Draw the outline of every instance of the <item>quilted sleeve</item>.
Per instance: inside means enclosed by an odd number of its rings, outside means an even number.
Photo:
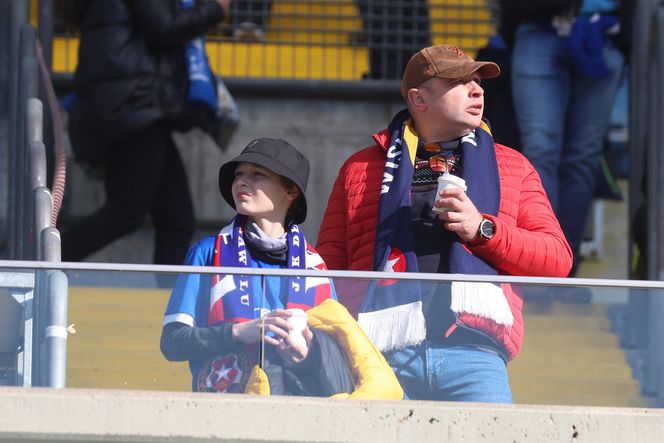
[[[341,169],[332,189],[319,231],[316,249],[323,259],[329,269],[338,270],[344,270],[348,268],[348,256],[346,235],[347,231],[347,201],[345,181],[347,163]]]
[[[501,209],[498,217],[484,215],[495,223],[496,229],[492,239],[479,245],[468,247],[476,254],[491,263],[503,272],[511,275],[534,276],[567,277],[572,265],[572,253],[556,217],[551,207],[538,175],[533,166],[518,153],[513,153],[507,168],[510,179],[506,180],[501,179]]]
[[[355,389],[351,394],[342,393],[332,396],[336,398],[398,400],[403,399],[403,391],[393,371],[381,353],[371,342],[358,324],[341,304],[333,300],[329,299],[321,304],[307,311],[309,326],[320,330],[334,338],[342,351],[354,379]]]

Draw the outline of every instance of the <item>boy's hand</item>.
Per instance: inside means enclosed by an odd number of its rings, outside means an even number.
[[[260,342],[262,336],[266,343],[276,346],[283,342],[288,336],[290,328],[286,319],[292,314],[284,310],[276,310],[262,317],[247,322],[239,323],[234,323],[232,327],[232,333],[233,339],[237,342],[248,344]],[[272,332],[274,337],[267,336],[267,332]]]
[[[288,337],[281,342],[277,347],[277,351],[286,366],[294,366],[304,361],[307,357],[312,339],[313,339],[313,333],[307,326],[301,331],[304,338],[304,343],[300,340],[293,340],[292,338]]]

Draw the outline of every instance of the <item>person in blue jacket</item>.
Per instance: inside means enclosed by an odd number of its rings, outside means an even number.
[[[289,318],[300,310],[306,311],[329,299],[336,299],[334,288],[328,278],[280,277],[187,274],[179,277],[166,308],[161,341],[161,352],[170,360],[189,360],[193,391],[244,392],[254,366],[258,365],[267,373],[272,393],[296,393],[310,395],[330,395],[354,390],[352,378],[338,347],[333,340],[321,332],[315,334],[306,326],[299,341],[292,337]],[[307,209],[305,193],[309,172],[309,161],[297,149],[283,139],[261,138],[250,142],[240,155],[221,166],[219,174],[219,188],[223,197],[237,212],[235,218],[216,235],[202,239],[191,247],[185,260],[184,265],[326,270],[323,260],[306,240],[298,224],[305,220]],[[321,383],[313,367],[320,367],[334,383]],[[264,353],[260,340],[264,340]]]

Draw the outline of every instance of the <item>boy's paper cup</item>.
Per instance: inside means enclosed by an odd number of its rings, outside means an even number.
[[[454,175],[449,173],[450,172],[446,172],[439,177],[438,178],[438,187],[436,193],[435,200],[438,200],[442,191],[446,189],[453,188],[461,188],[464,192],[467,191],[467,187],[463,178]],[[438,213],[449,211],[444,208],[439,208],[434,205],[431,210]]]
[[[289,334],[289,338],[291,342],[295,345],[302,346],[306,346],[306,341],[303,335],[303,331],[307,325],[308,316],[307,316],[306,312],[301,309],[296,308],[286,309],[293,314],[293,315],[287,319],[288,324],[292,327]]]

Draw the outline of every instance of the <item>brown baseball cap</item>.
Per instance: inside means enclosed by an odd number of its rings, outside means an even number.
[[[405,98],[409,89],[414,88],[434,77],[438,77],[446,79],[462,79],[477,71],[482,78],[495,78],[501,73],[498,65],[492,62],[477,62],[467,55],[460,49],[454,46],[441,44],[424,48],[411,57],[404,71],[401,88],[402,96]]]

